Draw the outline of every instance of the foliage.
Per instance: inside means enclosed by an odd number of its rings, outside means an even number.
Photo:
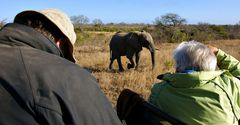
[[[180,42],[188,40],[187,39],[187,33],[182,30],[178,29],[174,31],[172,36],[170,42]]]
[[[160,17],[156,17],[155,20],[155,24],[158,25],[170,25],[174,26],[181,25],[187,22],[186,19],[182,18],[177,14],[171,13],[167,13],[167,14]]]
[[[211,25],[210,27],[216,34],[217,36],[218,34],[218,38],[226,38],[227,36],[227,32],[225,31],[225,27],[223,26]]]
[[[8,19],[2,19],[4,20],[0,20],[0,28],[6,24],[6,20]]]
[[[91,22],[95,25],[102,25],[103,23],[101,19],[95,19]]]
[[[209,41],[214,39],[215,38],[215,34],[202,31],[196,31],[194,34],[194,40],[204,42],[205,41]]]
[[[151,34],[155,42],[155,43],[168,42],[174,43],[177,42],[192,40],[203,41],[201,42],[213,40],[232,39],[240,39],[240,21],[238,22],[234,25],[213,25],[205,22],[201,22],[195,25],[190,25],[184,24],[188,21],[177,14],[172,13],[168,13],[166,14],[155,18],[154,25],[150,24],[129,24],[124,22],[116,23],[110,23],[104,24],[101,19],[94,19],[90,25],[89,23],[90,19],[83,15],[76,16],[72,16],[71,19],[74,24],[75,28],[75,30],[80,32],[83,34],[77,37],[81,41],[83,41],[83,39],[87,39],[91,36],[87,36],[90,34],[86,34],[86,31],[97,32],[116,32],[120,31],[124,32],[137,31],[145,30]]]
[[[229,26],[225,26],[225,29],[228,34],[228,38],[231,39],[240,39],[240,25],[227,25]]]
[[[73,24],[76,26],[83,24],[88,24],[90,20],[87,16],[81,15],[77,16],[72,16],[70,17]]]
[[[167,14],[160,17],[156,17],[154,22],[156,27],[155,28],[154,35],[153,37],[162,41],[167,42],[165,41],[172,42],[179,42],[184,41],[189,39],[189,35],[187,31],[183,29],[183,24],[187,22],[186,19],[182,18],[177,14],[171,13],[167,13]]]
[[[87,41],[90,36],[90,34],[88,34],[82,31],[78,30],[76,30],[77,37],[76,42],[77,45],[81,45],[85,43],[86,39]]]
[[[143,27],[145,26],[135,25],[126,25],[112,24],[108,24],[96,25],[92,24],[89,24],[85,25],[81,25],[81,28],[76,28],[78,27],[74,28],[77,30],[88,31],[105,32],[113,32],[122,31],[127,32],[132,31],[143,30]]]
[[[240,39],[240,22],[235,25],[214,25],[203,22],[201,22],[195,25],[188,25],[183,23],[186,23],[186,19],[185,19],[181,17],[177,14],[169,13],[166,14],[155,18],[155,20],[154,25],[146,24],[128,24],[124,22],[119,23],[117,24],[113,23],[103,24],[103,22],[99,19],[94,19],[91,24],[82,23],[82,25],[76,26],[75,24],[75,29],[82,32],[88,31],[101,32],[113,32],[124,31],[122,32],[139,31],[144,30],[150,33],[154,39],[155,43],[168,42],[175,43],[184,41],[195,40],[203,42],[208,41],[214,40],[231,39]],[[71,19],[77,23],[81,21],[77,20],[80,18],[84,18],[84,16],[79,16]],[[79,36],[80,41],[83,39],[88,38],[89,36],[83,33],[82,36]]]
[[[84,39],[88,39],[90,36],[85,32],[109,32],[111,33],[119,31],[127,32],[134,31],[139,31],[144,30],[150,33],[154,39],[155,43],[170,42],[172,43],[193,40],[201,41],[201,42],[214,40],[231,39],[240,39],[240,25],[212,25],[205,23],[201,23],[197,25],[190,25],[172,26],[168,26],[160,25],[162,26],[152,25],[138,25],[126,24],[122,25],[116,24],[103,24],[99,26],[93,25],[94,24],[89,24],[81,25],[81,27],[76,27],[75,30],[79,32],[82,36],[79,37],[80,40]]]
[[[94,19],[92,22],[96,28],[100,28],[103,24],[102,20],[100,19]]]

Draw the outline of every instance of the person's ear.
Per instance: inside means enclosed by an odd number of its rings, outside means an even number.
[[[56,43],[57,47],[61,49],[65,43],[65,39],[63,38],[59,38],[61,39],[56,40],[55,45]]]
[[[208,49],[209,48],[216,56],[218,52],[218,48],[214,46],[210,45],[207,45]]]
[[[55,42],[56,46],[59,48],[60,48],[61,40],[59,38],[59,40]]]

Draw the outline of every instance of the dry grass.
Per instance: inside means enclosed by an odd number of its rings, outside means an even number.
[[[154,70],[151,70],[151,64],[150,53],[148,50],[144,49],[141,56],[140,61],[139,70],[127,70],[126,66],[129,61],[123,56],[122,60],[123,65],[126,70],[120,73],[117,70],[117,62],[115,61],[113,66],[115,70],[112,71],[108,70],[109,60],[109,52],[108,43],[104,42],[103,44],[91,44],[79,46],[76,46],[75,55],[77,59],[77,62],[80,66],[85,68],[91,72],[95,76],[99,83],[103,91],[107,96],[110,101],[111,101],[113,106],[115,106],[117,98],[120,93],[124,88],[128,88],[133,90],[143,95],[144,98],[147,99],[150,93],[151,88],[154,83],[159,82],[156,77],[160,74],[166,72],[174,72],[174,62],[171,57],[173,49],[178,45],[175,43],[162,43],[156,46],[160,49],[156,54],[156,66]],[[226,52],[232,55],[238,59],[240,59],[240,50],[238,46],[240,44],[240,40],[224,40],[220,41],[210,41],[206,44],[210,44],[220,48]]]

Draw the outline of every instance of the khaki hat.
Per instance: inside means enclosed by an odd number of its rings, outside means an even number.
[[[44,16],[45,17],[58,27],[61,32],[68,38],[68,48],[67,48],[69,52],[67,55],[64,55],[67,59],[73,62],[75,62],[75,58],[73,56],[73,50],[74,44],[76,40],[76,33],[75,33],[73,24],[71,22],[69,17],[63,12],[59,10],[55,9],[45,9],[43,10],[38,11],[32,10],[28,10],[21,12],[15,16],[14,22],[18,22],[18,20],[20,20],[24,18],[27,18],[28,16],[35,15],[39,14]]]

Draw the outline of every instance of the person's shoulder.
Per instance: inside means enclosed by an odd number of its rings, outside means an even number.
[[[54,70],[58,71],[59,70],[63,72],[66,71],[76,72],[83,71],[83,68],[82,68],[78,65],[64,58],[57,55],[52,54],[47,52],[32,48],[26,47],[22,48],[20,48],[21,50],[22,59],[27,66],[36,68],[40,70],[47,70],[49,71]]]
[[[167,83],[164,81],[160,81],[162,82],[155,83],[152,87],[152,91],[159,91],[163,89],[167,86]]]
[[[65,59],[65,58],[52,54],[39,50],[22,50],[23,52],[22,56],[25,67],[28,73],[29,71],[30,75],[34,74],[40,77],[40,76],[45,78],[47,75],[49,79],[51,75],[52,79],[57,79],[66,80],[70,78],[72,82],[81,80],[90,82],[96,81],[94,77],[92,76],[90,72],[79,66],[79,65]]]

